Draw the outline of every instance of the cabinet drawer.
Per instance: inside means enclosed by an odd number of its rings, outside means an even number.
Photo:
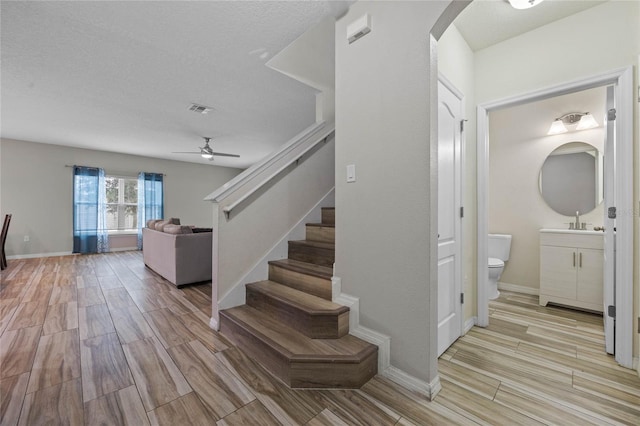
[[[603,234],[593,235],[594,234],[564,233],[542,232],[540,234],[540,245],[545,246],[552,246],[569,247],[593,249],[603,250]]]

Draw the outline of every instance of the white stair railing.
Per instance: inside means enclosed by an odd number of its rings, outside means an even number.
[[[334,130],[334,126],[328,126],[322,121],[314,124],[295,136],[278,150],[261,160],[209,195],[204,199],[221,205],[226,218],[230,220],[232,211],[247,201],[253,195],[295,163],[299,162],[304,156],[316,148],[320,144],[326,142]]]

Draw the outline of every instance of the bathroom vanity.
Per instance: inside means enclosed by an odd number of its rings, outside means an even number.
[[[603,233],[598,231],[576,230],[542,229],[540,233],[540,290],[539,301],[540,305],[545,306],[550,302],[599,312],[603,312]]]

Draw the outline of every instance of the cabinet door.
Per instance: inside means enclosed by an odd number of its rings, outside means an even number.
[[[576,298],[576,278],[577,250],[573,248],[550,246],[541,246],[540,255],[540,263],[541,267],[540,274],[540,290],[541,294],[575,300]]]
[[[603,299],[603,251],[594,249],[578,249],[578,273],[577,296],[578,301],[586,302],[596,304],[602,307]]]

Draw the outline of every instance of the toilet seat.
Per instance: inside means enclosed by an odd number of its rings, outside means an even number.
[[[488,260],[488,264],[489,268],[499,268],[504,267],[504,263],[501,259],[495,258],[489,258]]]

